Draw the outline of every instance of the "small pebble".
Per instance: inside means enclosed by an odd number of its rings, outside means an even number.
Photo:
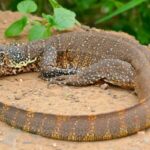
[[[21,96],[19,95],[15,95],[15,100],[20,100],[21,98]]]
[[[20,82],[23,82],[23,79],[19,79]]]
[[[130,92],[132,93],[130,94],[137,95],[136,91],[134,90]]]
[[[29,94],[26,92],[22,92],[23,97],[24,96]]]
[[[73,100],[78,103],[79,102],[81,101],[78,99]]]
[[[112,98],[117,99],[118,98],[117,95],[113,95]]]
[[[24,141],[23,144],[32,144],[32,142],[30,141]]]
[[[42,96],[42,93],[38,92],[34,92],[33,94],[38,96]]]
[[[28,92],[29,94],[29,92],[32,93],[33,93],[33,89],[29,89]]]
[[[52,146],[55,147],[58,145],[55,143],[53,143]]]
[[[111,96],[113,94],[110,92],[108,92],[108,95]]]
[[[142,136],[140,135],[145,135],[145,131],[140,131],[139,130],[138,135]]]
[[[91,112],[95,112],[95,110],[93,109],[91,109]]]
[[[100,88],[104,90],[107,90],[109,86],[107,83],[105,83],[101,85]]]

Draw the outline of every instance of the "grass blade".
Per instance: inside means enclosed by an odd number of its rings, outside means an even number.
[[[127,3],[123,6],[118,9],[112,13],[102,18],[99,19],[94,23],[98,24],[102,22],[106,21],[115,16],[132,8],[133,8],[138,5],[144,2],[144,1],[148,1],[146,0],[131,0],[131,1]]]

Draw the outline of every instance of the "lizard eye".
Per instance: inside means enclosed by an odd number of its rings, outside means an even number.
[[[4,63],[4,53],[1,53],[0,51],[0,65],[3,65]]]

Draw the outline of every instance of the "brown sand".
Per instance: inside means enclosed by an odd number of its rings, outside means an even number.
[[[63,114],[94,114],[116,110],[119,110],[134,105],[138,102],[137,98],[132,91],[130,91],[111,86],[109,86],[107,90],[102,89],[99,85],[79,88],[75,87],[53,85],[47,89],[47,82],[43,81],[38,77],[38,73],[27,73],[21,75],[9,77],[1,78],[0,81],[0,101],[9,104],[16,106],[20,108],[36,111],[48,113]],[[45,138],[40,136],[27,133],[13,128],[9,126],[4,123],[0,122],[0,149],[10,150],[23,150],[27,149],[36,150],[100,150],[150,150],[150,130],[142,131],[135,135],[120,139],[107,141],[91,142],[86,142],[82,143],[76,142],[70,142],[54,140]],[[6,12],[0,12],[0,43],[6,43],[11,41],[15,39],[4,39],[3,33],[8,24],[20,16],[18,13]],[[25,40],[26,34],[21,37],[17,38],[17,40]]]

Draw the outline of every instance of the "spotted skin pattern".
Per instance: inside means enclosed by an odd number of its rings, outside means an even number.
[[[150,99],[149,95],[150,87],[149,80],[150,76],[149,53],[146,48],[134,40],[128,38],[112,32],[104,31],[99,32],[91,31],[87,32],[72,32],[54,36],[47,40],[36,41],[25,44],[20,44],[5,46],[0,46],[0,54],[5,56],[0,58],[0,76],[12,75],[24,72],[35,71],[40,71],[41,75],[44,79],[48,79],[50,83],[64,84],[78,86],[83,86],[98,83],[98,81],[102,79],[113,84],[118,85],[122,87],[135,88],[139,97],[140,101],[137,105],[123,110],[102,114],[92,115],[70,116],[40,113],[41,112],[32,112],[20,109],[12,106],[8,106],[0,101],[0,120],[6,122],[12,126],[34,134],[38,134],[45,137],[62,140],[75,141],[87,141],[108,140],[127,136],[150,127]]]

